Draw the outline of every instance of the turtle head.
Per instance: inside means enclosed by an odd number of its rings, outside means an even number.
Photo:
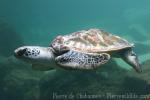
[[[54,52],[52,48],[51,47],[47,47],[33,46],[25,46],[17,48],[14,52],[14,56],[19,59],[23,61],[27,62],[31,64],[38,63],[44,63],[42,64],[51,63],[49,62],[53,61],[54,57],[54,53],[52,52]]]
[[[139,62],[138,57],[135,52],[134,53],[132,49],[127,49],[129,50],[125,50],[123,53],[123,59],[130,65],[139,73],[142,72],[141,66]]]

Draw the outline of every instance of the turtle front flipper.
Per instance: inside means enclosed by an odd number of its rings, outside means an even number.
[[[109,58],[110,60],[110,55],[106,53],[102,53],[98,54],[99,53],[86,53],[75,51],[70,50],[70,51],[55,58],[56,63],[63,67],[63,68],[68,69],[84,69],[82,70],[86,69],[84,70],[89,69],[95,69],[99,67],[101,65],[107,62],[108,62]]]

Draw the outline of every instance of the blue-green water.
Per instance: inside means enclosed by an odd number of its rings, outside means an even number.
[[[0,100],[50,100],[54,99],[57,100],[70,99],[74,100],[83,99],[95,100],[100,99],[100,100],[111,99],[115,99],[122,100],[122,98],[133,100],[141,100],[141,98],[145,98],[148,100],[150,92],[150,47],[150,1],[148,0],[0,0],[0,60]],[[141,74],[137,74],[137,73],[121,60],[117,59],[112,60],[112,61],[96,71],[87,72],[73,71],[63,71],[59,70],[44,72],[36,71],[32,70],[31,65],[19,61],[13,57],[13,52],[17,47],[25,45],[33,45],[48,46],[53,39],[58,35],[68,34],[69,33],[90,28],[100,28],[112,33],[120,36],[136,44],[134,49],[139,56],[140,61],[142,65],[143,71]],[[129,94],[132,97],[127,97]],[[124,94],[126,97],[123,97]]]

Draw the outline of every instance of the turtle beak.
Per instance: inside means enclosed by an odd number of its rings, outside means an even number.
[[[26,48],[18,48],[14,51],[14,55],[15,57],[19,57],[24,56],[22,55],[26,52]]]

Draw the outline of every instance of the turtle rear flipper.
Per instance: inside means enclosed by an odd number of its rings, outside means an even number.
[[[69,50],[71,51],[69,51],[66,53],[55,58],[56,63],[63,67],[63,68],[68,69],[84,69],[82,70],[86,69],[84,70],[89,69],[95,69],[99,67],[101,65],[107,62],[108,62],[109,58],[110,60],[110,55],[106,53],[99,53],[101,54],[95,53],[86,53],[75,51]]]

